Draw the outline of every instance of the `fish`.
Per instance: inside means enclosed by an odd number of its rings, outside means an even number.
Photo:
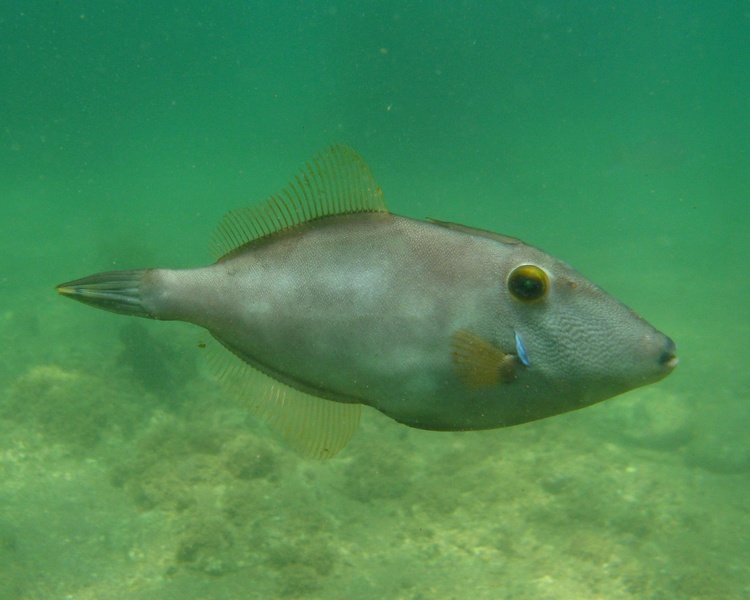
[[[675,342],[564,262],[516,238],[451,222],[403,217],[387,211],[382,192],[365,160],[349,145],[335,143],[307,162],[284,190],[255,205],[228,212],[212,236],[215,263],[191,269],[154,268],[104,272],[57,285],[57,293],[97,308],[129,316],[193,323],[209,334],[199,345],[225,389],[305,456],[330,459],[345,447],[358,427],[363,406],[371,407],[404,425],[428,431],[470,431],[509,427],[579,409],[665,378],[678,364]]]

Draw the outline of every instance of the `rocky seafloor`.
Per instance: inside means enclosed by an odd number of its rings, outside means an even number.
[[[325,463],[302,459],[223,395],[200,364],[192,330],[94,317],[93,333],[83,346],[64,320],[39,334],[38,348],[15,344],[33,324],[10,312],[1,321],[5,340],[0,422],[0,598],[60,599],[398,598],[416,600],[474,598],[543,599],[731,599],[750,597],[750,456],[741,431],[733,432],[731,423],[707,425],[687,387],[654,385],[586,410],[511,429],[470,433],[439,433],[411,430],[367,408],[354,440],[338,457]],[[738,390],[718,392],[734,398]]]

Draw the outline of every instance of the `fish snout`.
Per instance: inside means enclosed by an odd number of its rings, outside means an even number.
[[[664,342],[657,358],[657,362],[661,371],[665,376],[674,371],[680,361],[677,357],[677,347],[670,337],[662,334],[664,338]]]
[[[625,375],[625,380],[628,384],[630,389],[657,382],[669,376],[678,365],[677,350],[674,341],[668,336],[650,327],[648,332],[642,332],[637,352],[634,358],[635,362],[630,363],[630,367],[625,367],[626,372],[630,369],[630,373]]]
[[[638,360],[639,380],[639,386],[659,381],[671,374],[678,364],[677,350],[675,342],[670,337],[655,329],[649,327],[650,331],[644,333],[641,339],[640,356]]]
[[[658,363],[667,374],[676,368],[679,362],[679,360],[676,353],[677,351],[676,345],[672,339],[667,336],[664,336],[665,340],[664,346],[658,358]]]

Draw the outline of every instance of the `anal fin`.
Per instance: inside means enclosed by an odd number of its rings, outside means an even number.
[[[346,446],[358,427],[361,413],[361,404],[342,403],[320,398],[293,388],[259,371],[225,348],[217,341],[212,339],[205,345],[210,365],[215,374],[227,391],[255,415],[262,419],[297,451],[310,458],[325,459],[333,457]]]

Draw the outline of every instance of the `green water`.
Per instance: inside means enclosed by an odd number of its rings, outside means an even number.
[[[579,2],[4,2],[0,7],[0,340],[0,598],[59,599],[399,598],[408,599],[733,599],[750,597],[750,378],[747,374],[750,190],[750,5],[746,2]],[[88,309],[55,296],[54,284],[98,271],[152,266],[187,267],[208,262],[208,236],[224,212],[279,191],[304,160],[336,140],[349,143],[367,158],[394,213],[456,221],[517,236],[567,261],[675,339],[682,363],[664,382],[584,410],[512,429],[475,433],[434,433],[408,429],[369,409],[351,444],[333,462],[303,460],[222,394],[200,359],[193,327],[131,319]]]

